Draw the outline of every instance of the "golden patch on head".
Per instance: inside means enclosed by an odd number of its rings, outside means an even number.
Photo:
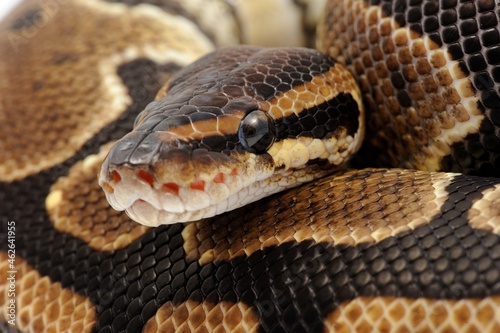
[[[351,301],[344,302],[335,310],[326,317],[325,324],[327,332],[370,332],[374,331],[399,333],[410,332],[500,332],[500,297],[486,297],[481,299],[439,300],[423,298],[412,299],[401,297],[379,296],[381,297],[359,297]]]
[[[144,328],[144,333],[163,332],[239,332],[257,332],[259,328],[259,321],[253,310],[243,303],[232,303],[223,301],[217,304],[206,302],[199,303],[199,302],[189,300],[179,305],[174,305],[168,302],[161,306],[154,317],[148,320]]]
[[[203,120],[190,123],[172,128],[167,131],[158,133],[158,139],[169,144],[174,140],[178,140],[180,138],[186,140],[200,140],[211,135],[217,136],[229,135],[237,133],[241,120],[246,114],[242,111],[235,111],[234,113],[220,116],[214,119]]]
[[[318,30],[318,49],[342,62],[355,77],[359,84],[367,106],[367,136],[369,145],[382,151],[381,161],[393,166],[412,168],[433,171],[440,170],[442,157],[450,154],[452,145],[463,140],[467,135],[476,131],[483,119],[482,111],[477,108],[478,99],[474,92],[471,80],[465,75],[456,62],[447,61],[447,53],[427,36],[422,36],[406,27],[400,27],[396,20],[387,16],[379,6],[370,6],[367,2],[359,0],[347,0],[340,3],[330,1]]]
[[[28,264],[24,259],[17,255],[15,259],[16,270],[15,277],[15,297],[16,313],[15,328],[27,332],[91,332],[97,319],[96,310],[90,300],[62,286],[60,282],[52,282],[48,276],[41,276],[39,272]],[[13,297],[8,295],[10,271],[7,252],[0,251],[0,321],[9,322],[9,301]]]
[[[449,175],[441,173],[433,174],[403,170],[368,169],[363,172],[350,171],[300,187],[297,191],[286,192],[282,196],[270,198],[264,202],[232,212],[210,223],[205,220],[188,224],[183,231],[184,247],[188,257],[203,264],[216,260],[229,260],[237,256],[248,256],[257,251],[270,246],[277,246],[285,242],[312,240],[316,242],[328,242],[336,245],[343,244],[354,246],[363,242],[378,242],[386,238],[418,227],[427,223],[438,214],[447,197],[445,187],[451,179]]]
[[[118,212],[111,207],[106,200],[105,194],[98,184],[96,176],[99,171],[101,164],[112,144],[111,142],[101,148],[98,155],[90,155],[83,160],[75,164],[70,170],[68,176],[62,177],[51,187],[51,191],[46,199],[46,209],[50,219],[56,229],[62,232],[68,233],[84,241],[93,248],[102,251],[110,251],[123,248],[144,234],[149,228],[137,223],[129,218],[125,212]]]

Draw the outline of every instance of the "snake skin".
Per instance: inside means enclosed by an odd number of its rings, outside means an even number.
[[[329,2],[324,21],[319,30],[320,50],[342,60],[355,75],[359,83],[369,109],[367,151],[376,151],[380,162],[386,165],[410,167],[428,170],[443,170],[488,176],[498,176],[500,168],[499,158],[500,144],[499,134],[500,84],[500,44],[498,3],[492,0],[475,1],[401,1],[372,0],[368,1],[345,1],[342,7],[334,1]]]
[[[346,170],[227,213],[196,222],[151,228],[139,225],[122,212],[112,210],[95,178],[111,145],[131,130],[137,114],[151,101],[164,82],[180,68],[219,45],[235,43],[249,35],[240,12],[223,1],[206,1],[206,11],[214,14],[219,25],[202,23],[199,2],[157,1],[163,12],[131,2],[67,1],[27,2],[0,24],[0,232],[0,330],[10,332],[208,332],[279,332],[368,331],[401,332],[498,332],[500,328],[500,180],[470,175],[396,169]],[[490,93],[470,96],[481,132],[467,135],[465,143],[453,142],[432,166],[488,175],[495,166],[495,115],[498,76],[494,53],[498,45],[485,44],[462,62],[473,73],[470,85],[455,69],[464,65],[449,65],[448,74],[467,88],[457,94],[474,89]],[[414,82],[379,69],[391,62],[385,58],[360,69],[359,79],[367,104],[387,103],[401,110],[406,117],[426,113],[407,103],[403,92],[394,100],[383,93],[395,86],[410,95]],[[369,124],[385,123],[386,132],[368,128],[372,146],[391,145],[382,162],[405,166],[415,155],[407,135],[392,133],[403,118],[371,112]],[[440,23],[453,22],[454,1],[442,1],[439,14],[419,15],[418,8],[432,7],[433,1],[383,1],[365,19],[376,27],[382,16],[398,12],[389,27],[401,29],[405,18],[439,17]],[[360,16],[355,27],[340,3],[331,0],[327,17],[334,17],[347,32],[337,48],[323,41],[320,45],[356,71],[356,38],[348,29],[361,26],[366,16]],[[479,21],[480,32],[469,35],[495,43],[498,26],[499,10],[491,1],[462,1],[459,6],[476,8],[477,16],[469,16],[464,25]],[[364,10],[368,3],[345,0],[344,4]],[[360,48],[382,44],[373,34],[373,44],[359,42]],[[457,60],[455,52],[451,57],[430,52],[438,59]],[[482,55],[487,71],[473,65]],[[381,86],[369,83],[373,75],[380,75]],[[304,1],[294,1],[295,10],[304,9]],[[409,128],[419,134],[424,121]],[[478,76],[491,83],[476,87]],[[472,167],[487,163],[486,170],[472,171]],[[305,24],[306,16],[300,16],[294,26]],[[15,263],[11,261],[11,244],[15,244]],[[445,110],[457,112],[458,106],[445,106]],[[339,31],[325,28],[319,35]],[[418,30],[412,42],[420,44]],[[425,93],[420,101],[433,100]],[[354,46],[341,44],[350,38]],[[400,158],[393,152],[404,150]]]

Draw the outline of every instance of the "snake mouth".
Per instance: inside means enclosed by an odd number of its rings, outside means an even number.
[[[201,175],[190,177],[189,181],[169,175],[167,182],[159,180],[152,168],[125,165],[119,166],[109,166],[105,161],[99,176],[99,184],[103,189],[109,203],[115,210],[124,211],[134,220],[144,225],[151,226],[181,222],[193,221],[214,216],[239,207],[268,195],[273,187],[269,185],[270,179],[274,174],[275,169],[272,164],[248,163],[248,157],[244,163],[236,163],[231,166],[220,166],[212,172]]]
[[[242,172],[235,168],[226,173],[218,172],[210,179],[196,179],[189,183],[175,182],[160,183],[156,181],[153,173],[141,168],[137,169],[128,167],[111,170],[108,177],[101,177],[100,184],[104,190],[109,203],[115,210],[126,211],[133,220],[145,225],[155,225],[196,220],[201,218],[215,215],[226,210],[230,202],[231,194],[239,191],[243,185],[238,174]]]

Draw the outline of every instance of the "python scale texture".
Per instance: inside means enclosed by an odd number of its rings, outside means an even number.
[[[361,332],[500,332],[500,2],[491,0],[24,0],[0,21],[0,332]]]

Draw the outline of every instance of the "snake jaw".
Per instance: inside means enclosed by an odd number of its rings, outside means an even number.
[[[220,153],[205,151],[211,157],[202,159],[212,161],[203,167],[178,169],[172,166],[179,163],[168,163],[163,160],[155,166],[134,166],[128,165],[110,166],[107,157],[101,169],[99,183],[105,193],[108,201],[115,210],[124,211],[134,220],[148,226],[193,221],[214,216],[240,207],[288,188],[294,187],[332,172],[339,167],[325,162],[328,167],[284,160],[278,152],[290,151],[290,147],[284,146],[266,153],[259,155],[247,152],[233,152],[229,157]],[[186,165],[197,164],[191,160]]]
[[[158,178],[158,173],[151,172],[148,168],[128,165],[116,166],[110,166],[107,160],[103,163],[99,177],[99,184],[103,189],[110,204],[115,210],[124,211],[134,220],[144,225],[155,226],[180,222],[186,222],[214,216],[239,207],[268,195],[274,187],[268,186],[269,180],[275,173],[275,169],[269,155],[256,155],[244,153],[230,159],[234,161],[231,166],[221,166],[217,168],[212,165],[210,169],[218,170],[202,175],[193,175],[189,181],[183,181],[179,175],[174,175],[170,172],[165,182]]]

